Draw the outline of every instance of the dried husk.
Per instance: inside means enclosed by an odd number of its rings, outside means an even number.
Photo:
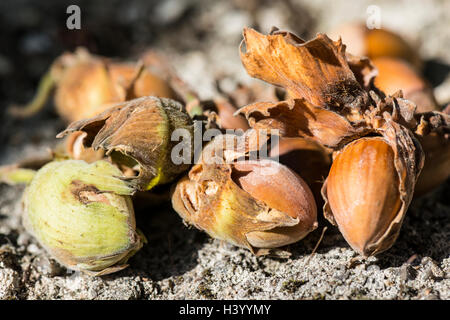
[[[82,160],[91,163],[104,158],[105,154],[104,150],[100,149],[95,151],[93,148],[84,146],[84,140],[88,133],[80,131],[75,131],[67,136],[64,143],[65,145],[64,151],[71,159],[78,160]]]
[[[419,196],[424,195],[438,186],[450,177],[450,109],[443,112],[430,112],[414,115],[418,120],[418,124],[415,133],[422,146],[425,156],[425,163],[416,185],[415,192],[415,196]]]
[[[244,143],[243,149],[229,150],[225,149],[226,142],[236,146],[241,138],[233,135],[222,135],[217,137],[205,147],[202,153],[202,160],[191,169],[188,175],[180,180],[175,187],[172,196],[172,203],[175,210],[183,219],[186,223],[206,232],[212,237],[226,241],[238,246],[250,249],[254,253],[260,255],[269,253],[268,249],[286,245],[300,240],[317,227],[316,216],[316,208],[312,193],[304,181],[293,172],[275,161],[267,160],[257,160],[245,161],[240,157],[253,148],[247,148],[252,142]]]
[[[356,108],[367,99],[367,94],[362,90],[349,66],[345,57],[345,48],[340,41],[334,42],[323,34],[318,34],[316,38],[306,42],[289,32],[275,30],[269,35],[265,36],[252,29],[245,28],[244,33],[244,40],[240,45],[241,60],[249,75],[278,86],[285,88],[290,98],[302,98],[315,106],[342,107],[343,105]],[[243,52],[244,43],[246,48]]]
[[[171,134],[176,129],[185,129],[189,134],[189,147],[191,151],[188,156],[192,157],[193,140],[193,122],[181,104],[173,100],[154,97],[143,97],[115,105],[97,116],[70,124],[66,130],[60,133],[57,137],[62,137],[72,132],[81,131],[87,134],[83,139],[83,144],[96,150],[101,149],[125,172],[130,183],[137,189],[142,191],[149,190],[154,186],[172,181],[176,176],[189,168],[190,163],[174,164],[171,159],[172,147],[179,142],[171,141]]]
[[[311,139],[327,147],[333,148],[352,139],[357,136],[362,136],[369,133],[370,129],[365,127],[364,123],[353,125],[349,120],[335,112],[330,110],[315,106],[303,99],[291,99],[275,103],[267,102],[258,102],[244,107],[239,110],[247,118],[251,128],[256,129],[277,129],[282,137],[293,138],[301,137]]]
[[[241,108],[239,112],[245,115],[251,127],[258,129],[278,129],[282,137],[298,137],[310,139],[335,150],[340,150],[352,141],[367,136],[381,136],[392,149],[394,153],[394,164],[399,178],[398,191],[400,196],[401,206],[391,223],[385,230],[379,230],[381,236],[373,243],[368,244],[364,251],[364,255],[372,255],[386,250],[394,243],[413,195],[415,183],[423,165],[423,150],[411,130],[417,126],[417,122],[413,115],[416,107],[413,103],[402,98],[401,92],[387,97],[370,85],[374,76],[373,67],[367,60],[346,56],[345,47],[340,41],[334,42],[325,35],[319,33],[316,38],[306,42],[289,33],[276,30],[269,35],[265,36],[250,29],[244,29],[244,38],[246,51],[242,52],[243,44],[241,44],[241,59],[249,74],[260,79],[285,88],[288,93],[289,99],[279,102],[259,102]],[[324,210],[325,217],[334,224],[333,214],[327,202],[327,185],[325,181],[322,192],[325,201]]]

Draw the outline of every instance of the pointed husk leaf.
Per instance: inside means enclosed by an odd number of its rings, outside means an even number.
[[[73,123],[64,131],[56,137],[62,137],[67,134],[76,131],[82,131],[88,134],[83,140],[86,146],[105,150],[107,155],[110,155],[113,161],[120,165],[135,169],[140,173],[136,176],[128,177],[129,182],[137,189],[143,191],[151,189],[155,185],[169,182],[182,172],[189,168],[189,163],[174,164],[171,158],[172,147],[178,142],[171,140],[172,132],[176,129],[187,130],[190,141],[186,141],[192,149],[193,129],[193,123],[181,104],[171,99],[152,97],[143,97],[115,105],[99,115],[92,118],[78,121]]]

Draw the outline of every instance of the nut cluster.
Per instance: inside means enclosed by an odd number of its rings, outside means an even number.
[[[322,188],[322,195],[325,201],[324,215],[333,224],[338,226],[344,237],[354,250],[365,256],[376,254],[390,248],[396,240],[403,220],[414,193],[415,187],[430,146],[426,143],[423,147],[419,141],[442,139],[440,146],[448,149],[449,118],[447,114],[436,112],[416,113],[416,104],[403,98],[402,92],[396,92],[393,96],[387,95],[378,87],[373,66],[369,60],[347,54],[341,40],[335,42],[322,33],[307,43],[290,33],[276,30],[265,36],[251,29],[245,29],[244,36],[246,51],[241,48],[241,60],[250,75],[286,89],[288,99],[276,102],[260,102],[245,106],[238,111],[249,120],[250,127],[257,129],[278,129],[284,137],[307,137],[333,150],[333,163]],[[421,123],[430,130],[425,133],[420,129]],[[445,178],[449,176],[448,166],[443,171]],[[447,161],[440,158],[444,166]],[[441,169],[441,163],[435,166]]]
[[[350,45],[350,54],[340,39],[333,41],[323,33],[306,42],[290,32],[274,29],[267,36],[246,27],[240,50],[242,63],[249,75],[268,84],[241,85],[233,92],[225,92],[218,87],[220,95],[209,101],[203,101],[155,55],[148,54],[138,63],[119,62],[92,55],[82,50],[59,57],[43,79],[36,98],[24,109],[11,109],[15,115],[30,116],[42,107],[51,91],[55,87],[55,105],[61,117],[70,124],[58,137],[68,137],[37,170],[18,164],[0,168],[0,182],[28,184],[23,196],[25,227],[56,260],[68,268],[94,275],[102,275],[123,269],[130,257],[140,249],[146,240],[135,226],[133,199],[137,192],[149,194],[156,185],[169,185],[172,207],[183,220],[213,237],[262,255],[273,249],[297,242],[319,227],[317,219],[323,208],[323,216],[338,228],[349,245],[362,256],[374,255],[389,249],[395,242],[413,196],[426,193],[450,176],[450,118],[447,112],[440,112],[429,85],[420,76],[420,59],[403,39],[386,30],[370,31],[359,25],[338,31]],[[202,120],[203,127],[220,129],[222,133],[203,146],[198,162],[175,164],[171,157],[175,142],[171,139],[173,131],[181,129],[189,135],[188,147],[192,162],[195,131],[194,120]],[[263,145],[269,148],[269,157],[253,159],[252,155]],[[242,129],[243,135],[225,133],[225,129]],[[279,134],[279,145],[271,139],[273,131]],[[158,66],[159,74],[151,67]]]

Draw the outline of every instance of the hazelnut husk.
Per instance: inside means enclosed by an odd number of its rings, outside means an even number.
[[[75,131],[67,136],[64,142],[64,153],[70,158],[76,160],[82,160],[91,163],[104,158],[105,154],[104,150],[98,149],[100,150],[95,150],[92,148],[84,146],[84,140],[87,136],[87,133],[82,131]]]
[[[425,156],[425,163],[416,185],[415,192],[415,196],[420,196],[429,192],[447,180],[450,176],[450,109],[447,108],[444,112],[428,112],[414,115],[419,123],[414,131],[423,149]]]
[[[193,151],[193,122],[182,105],[172,99],[152,97],[143,97],[115,105],[95,117],[78,121],[71,124],[56,137],[60,138],[73,132],[83,132],[82,142],[85,147],[91,147],[95,150],[103,150],[106,156],[110,157],[112,162],[116,164],[121,168],[127,179],[137,190],[145,191],[150,189],[156,185],[170,182],[178,175],[190,167]],[[187,134],[185,143],[189,152],[185,156],[188,160],[176,165],[171,158],[172,148],[180,142],[171,140],[172,133],[177,129],[184,130]]]
[[[175,210],[187,224],[193,225],[199,229],[204,231],[212,237],[226,241],[234,245],[250,249],[254,253],[260,255],[268,253],[270,249],[290,244],[300,240],[317,227],[316,214],[316,206],[313,195],[306,183],[296,174],[291,170],[277,162],[268,159],[250,160],[235,158],[236,154],[234,150],[223,149],[224,141],[229,140],[240,139],[233,135],[222,135],[217,137],[205,147],[202,153],[202,160],[191,169],[188,175],[180,180],[173,190],[172,203]]]

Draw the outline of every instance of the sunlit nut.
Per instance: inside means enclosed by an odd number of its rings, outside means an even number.
[[[136,230],[134,212],[130,196],[134,190],[120,179],[121,172],[111,164],[105,161],[100,161],[90,164],[80,160],[66,160],[51,162],[40,169],[36,174],[23,195],[24,212],[23,217],[23,223],[27,231],[34,236],[53,258],[66,267],[73,270],[82,271],[92,275],[103,275],[121,270],[127,266],[126,261],[143,246],[145,239]]]

